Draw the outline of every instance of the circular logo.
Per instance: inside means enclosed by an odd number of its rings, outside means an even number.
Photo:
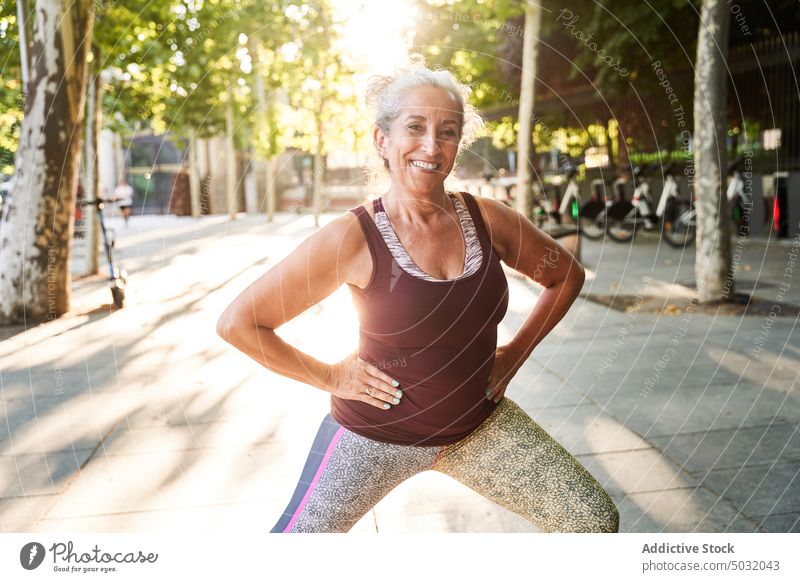
[[[41,564],[45,557],[45,549],[43,545],[37,542],[29,542],[23,546],[20,552],[20,562],[23,568],[27,570],[32,570],[36,568]]]

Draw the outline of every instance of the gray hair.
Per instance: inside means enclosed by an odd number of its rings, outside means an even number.
[[[427,86],[440,88],[449,92],[457,103],[461,120],[461,139],[459,143],[459,153],[469,147],[485,123],[481,114],[469,102],[471,88],[455,79],[451,72],[439,66],[432,69],[426,67],[423,55],[411,55],[408,66],[400,68],[391,76],[373,75],[368,82],[366,97],[367,104],[375,109],[375,125],[388,135],[390,125],[401,113],[403,97],[410,89]]]

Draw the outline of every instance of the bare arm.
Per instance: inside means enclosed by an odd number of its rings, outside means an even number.
[[[340,257],[342,243],[346,241],[346,224],[341,220],[336,224],[332,223],[310,236],[285,258],[248,287],[225,309],[217,323],[217,333],[227,342],[270,370],[328,391],[329,366],[287,343],[275,333],[276,329],[331,294],[343,283],[340,262],[344,264],[344,257]]]
[[[534,307],[511,341],[503,347],[508,353],[516,371],[527,359],[534,349],[565,315],[578,295],[585,281],[585,270],[571,253],[517,211],[491,199],[479,198],[479,205],[501,259],[509,266],[545,287]]]
[[[273,267],[247,288],[226,308],[217,323],[217,333],[226,341],[268,369],[344,398],[357,399],[379,406],[391,399],[390,392],[394,393],[391,378],[375,367],[352,355],[338,364],[330,365],[316,359],[286,342],[275,333],[276,329],[333,293],[343,283],[351,280],[364,240],[356,217],[349,213],[345,213],[306,239],[282,261]],[[376,388],[372,398],[363,391],[367,384]]]

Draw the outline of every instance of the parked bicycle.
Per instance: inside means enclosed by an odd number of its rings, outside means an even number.
[[[550,186],[544,184],[540,181],[533,183],[533,196],[532,201],[533,221],[536,226],[542,229],[547,229],[559,223],[559,213],[556,208],[557,204],[557,192],[548,196],[548,190]]]
[[[676,194],[664,197],[664,213],[662,235],[665,241],[675,247],[682,248],[694,241],[696,234],[696,219],[695,198],[693,192],[689,200],[680,199]],[[731,205],[731,214],[738,236],[746,236],[749,232],[749,223],[744,208],[750,201],[745,190],[743,178],[738,168],[741,158],[729,164],[729,171],[731,178],[727,189],[726,196]]]
[[[622,243],[628,242],[634,237],[638,230],[655,230],[658,226],[658,218],[654,211],[655,207],[650,191],[649,181],[647,174],[652,167],[639,165],[633,169],[632,174],[634,185],[634,191],[630,201],[626,200],[625,185],[620,179],[615,184],[616,200],[606,209],[606,232],[612,240]]]
[[[693,194],[687,199],[681,198],[678,189],[678,183],[673,174],[674,170],[674,164],[670,164],[665,168],[664,179],[664,185],[656,212],[661,222],[661,231],[662,239],[668,244],[676,248],[682,248],[694,241],[696,225],[695,221],[694,200]]]
[[[675,165],[671,164],[664,168],[664,186],[657,206],[652,196],[647,175],[655,166],[638,166],[633,169],[632,174],[635,186],[631,201],[627,200],[625,189],[626,183],[621,179],[617,179],[613,185],[615,199],[605,205],[593,218],[587,209],[583,230],[584,234],[590,238],[598,239],[607,234],[613,241],[623,243],[630,242],[638,232],[660,230],[661,236],[668,244],[681,248],[693,240],[694,219],[690,211],[690,202],[679,199],[677,182],[673,174]],[[600,196],[592,196],[599,201]]]
[[[591,240],[598,240],[603,238],[606,234],[607,228],[606,213],[607,209],[613,202],[613,198],[607,195],[607,192],[614,180],[613,176],[604,180],[596,179],[591,183],[590,192],[590,199],[581,206],[579,212],[579,220],[581,233]]]
[[[566,170],[567,185],[563,197],[561,198],[558,210],[559,223],[563,224],[566,217],[568,223],[579,224],[579,219],[581,202],[580,193],[576,177],[578,173],[576,168],[571,167]]]

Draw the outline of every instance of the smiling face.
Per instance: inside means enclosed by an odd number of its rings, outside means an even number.
[[[408,90],[403,96],[400,114],[395,118],[386,134],[378,127],[374,134],[376,147],[379,153],[388,163],[393,187],[398,186],[411,193],[430,193],[441,187],[454,165],[461,136],[462,115],[458,103],[448,91],[433,86],[423,86]]]

